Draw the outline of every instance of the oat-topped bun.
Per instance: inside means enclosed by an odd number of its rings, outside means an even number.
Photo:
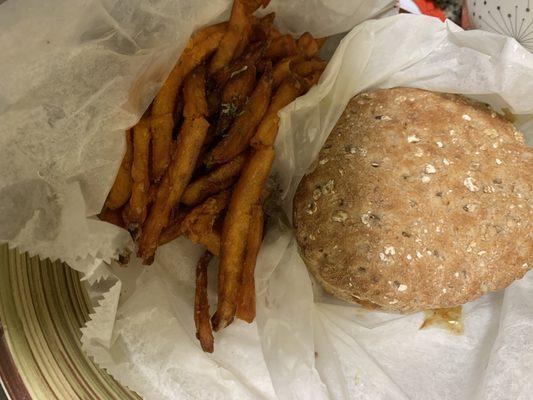
[[[407,312],[460,305],[491,291],[502,289],[525,274],[533,265],[532,208],[533,150],[525,147],[522,136],[513,125],[483,105],[472,102],[460,96],[406,88],[396,88],[361,94],[352,99],[326,142],[312,171],[301,182],[294,200],[294,223],[301,254],[310,270],[330,293],[345,300],[372,304],[385,310]]]

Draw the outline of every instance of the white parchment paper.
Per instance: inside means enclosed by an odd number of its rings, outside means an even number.
[[[125,231],[85,217],[94,215],[100,211],[124,151],[123,131],[137,121],[149,104],[175,62],[192,31],[204,25],[228,18],[230,0],[46,0],[6,0],[0,4],[0,214],[0,240],[42,257],[61,258],[93,280],[110,273],[104,263],[117,256],[117,249],[132,248],[133,244]],[[318,36],[334,34],[348,30],[361,21],[391,10],[393,0],[365,0],[349,1],[305,0],[291,1],[273,0],[265,12],[276,11],[283,29],[298,35],[307,30]]]
[[[419,331],[422,314],[403,316],[372,312],[331,300],[312,284],[283,216],[271,219],[257,265],[257,320],[250,325],[237,321],[216,336],[215,354],[203,354],[195,339],[193,317],[194,265],[201,249],[182,239],[161,247],[151,268],[142,268],[135,259],[127,269],[107,265],[120,249],[133,245],[126,232],[88,217],[100,210],[121,158],[123,131],[140,117],[173,64],[192,29],[227,17],[229,1],[123,1],[9,0],[0,6],[0,78],[0,218],[0,239],[45,257],[61,258],[88,276],[91,293],[100,303],[83,333],[83,347],[103,369],[147,399],[530,399],[533,392],[533,274],[514,284],[503,293],[492,294],[465,306],[465,335],[455,337],[437,329]],[[519,124],[528,135],[533,131],[533,57],[512,40],[484,32],[467,32],[430,18],[404,15],[360,24],[343,39],[318,86],[283,110],[274,175],[283,190],[283,208],[289,217],[292,195],[301,176],[312,162],[348,100],[362,89],[403,85],[467,94],[520,114]],[[272,1],[283,28],[296,34],[308,29],[317,36],[341,32],[387,9],[390,1],[302,0],[287,2]],[[215,296],[213,267],[210,298]]]
[[[108,316],[108,333],[115,338],[109,342],[99,341],[97,333],[103,331],[104,324],[90,322],[84,334],[84,347],[117,378],[148,398],[172,398],[178,393],[184,398],[373,399],[530,399],[533,379],[533,274],[514,284],[503,293],[494,293],[464,306],[465,333],[458,337],[440,329],[418,330],[424,318],[421,313],[405,316],[368,311],[332,299],[313,284],[299,255],[290,230],[282,221],[273,217],[257,263],[257,321],[250,326],[238,321],[216,336],[216,352],[211,356],[203,354],[196,343],[192,319],[193,273],[196,256],[190,245],[180,242],[168,246],[183,246],[180,251],[165,247],[160,253],[156,265],[141,272],[131,289],[126,289],[126,302],[119,305],[114,327],[112,322],[118,298],[104,303],[95,316]],[[497,109],[504,106],[519,115],[518,124],[531,139],[532,130],[533,98],[527,94],[533,89],[533,56],[509,39],[478,31],[464,32],[454,25],[446,25],[433,18],[403,15],[362,24],[349,33],[340,44],[318,86],[283,110],[274,175],[283,189],[284,215],[291,215],[291,198],[300,178],[310,165],[349,99],[361,90],[402,85],[466,94],[489,102]]]

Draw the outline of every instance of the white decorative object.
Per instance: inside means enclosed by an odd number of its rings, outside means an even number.
[[[472,27],[495,32],[508,36],[513,37],[526,48],[530,51],[533,51],[533,11],[532,6],[533,0],[467,0],[466,6],[470,23]]]

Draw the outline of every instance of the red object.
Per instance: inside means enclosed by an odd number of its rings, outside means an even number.
[[[436,6],[435,5],[432,1],[428,0],[413,0],[413,2],[417,5],[420,10],[422,14],[436,17],[440,19],[441,21],[445,21],[446,18],[444,12]]]
[[[463,7],[462,12],[461,25],[464,29],[468,29],[472,28],[466,3],[466,1]]]

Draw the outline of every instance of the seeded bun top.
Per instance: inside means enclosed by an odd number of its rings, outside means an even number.
[[[482,104],[472,102],[461,96],[407,88],[394,88],[360,94],[352,99],[330,135],[310,173],[300,183],[294,201],[294,224],[301,254],[311,272],[331,294],[347,301],[366,303],[385,310],[404,312],[455,306],[475,299],[487,292],[501,289],[522,276],[533,266],[533,195],[533,150],[524,146],[523,137],[512,124]]]

